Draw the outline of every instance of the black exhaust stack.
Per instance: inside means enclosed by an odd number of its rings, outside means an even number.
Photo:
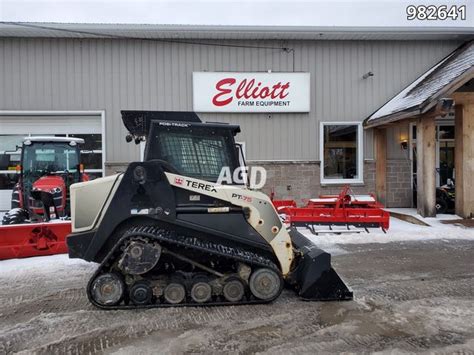
[[[290,279],[290,283],[294,286],[298,294],[305,300],[320,301],[349,300],[353,300],[353,293],[348,288],[336,272],[331,266],[331,255],[328,253],[316,247],[316,245],[293,227],[289,232],[294,247],[301,252],[300,258],[296,267],[292,272]]]

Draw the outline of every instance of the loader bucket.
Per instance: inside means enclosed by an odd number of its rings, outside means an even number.
[[[301,252],[300,258],[296,267],[292,272],[291,281],[299,295],[306,300],[324,301],[341,300],[353,300],[353,293],[348,288],[340,277],[331,266],[331,255],[328,253],[316,247],[314,243],[294,228],[291,228],[289,232],[294,247]]]

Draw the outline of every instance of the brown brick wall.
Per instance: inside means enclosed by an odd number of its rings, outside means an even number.
[[[411,169],[410,165],[412,161],[404,159],[398,160],[387,160],[387,207],[411,207],[412,205]]]

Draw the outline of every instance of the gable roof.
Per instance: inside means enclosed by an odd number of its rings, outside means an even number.
[[[450,54],[440,62],[431,68],[398,94],[382,106],[364,121],[364,128],[370,128],[412,117],[425,113],[436,104],[438,100],[451,94],[465,83],[474,77],[474,41],[470,41],[465,43]]]

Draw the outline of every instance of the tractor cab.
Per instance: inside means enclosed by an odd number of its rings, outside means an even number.
[[[8,221],[8,224],[22,223],[26,220],[48,220],[52,217],[58,218],[70,216],[69,205],[69,188],[71,184],[89,180],[80,163],[80,145],[84,143],[84,139],[68,137],[24,137],[21,156],[21,163],[18,168],[20,172],[19,181],[13,189],[12,198],[12,209],[15,213],[10,214],[14,220]]]

